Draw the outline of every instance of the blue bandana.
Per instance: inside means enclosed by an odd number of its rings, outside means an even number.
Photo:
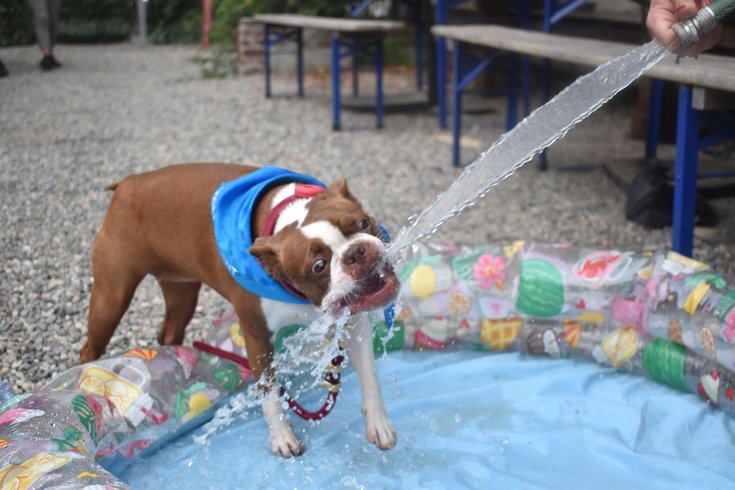
[[[291,183],[311,184],[326,188],[323,183],[309,176],[292,172],[276,167],[262,167],[256,171],[221,185],[214,193],[211,203],[211,211],[217,247],[226,268],[239,285],[256,295],[278,301],[300,304],[309,304],[309,302],[295,296],[269,275],[254,256],[247,251],[253,244],[252,230],[254,209],[260,198],[269,190],[275,186]]]

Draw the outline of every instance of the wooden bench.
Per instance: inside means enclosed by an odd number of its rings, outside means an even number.
[[[359,54],[370,54],[374,60],[376,75],[376,127],[381,128],[383,124],[383,40],[385,35],[405,28],[405,24],[399,21],[338,18],[285,14],[261,14],[254,17],[256,21],[264,24],[265,34],[264,40],[265,66],[265,97],[271,97],[271,68],[270,59],[272,47],[284,40],[296,41],[297,47],[297,73],[298,95],[303,96],[303,29],[325,30],[332,32],[331,47],[331,70],[333,115],[332,126],[333,130],[341,130],[340,63],[342,58]]]
[[[640,25],[640,16],[635,19],[629,14],[614,13],[598,5],[593,5],[591,9],[588,0],[546,0],[542,2],[535,0],[507,0],[491,2],[471,2],[471,7],[468,0],[432,0],[435,6],[435,24],[440,25],[452,24],[447,20],[451,11],[463,9],[474,10],[486,14],[505,6],[505,22],[515,22],[514,26],[526,29],[540,29],[547,33],[567,23],[566,19],[583,23],[587,26],[616,24],[620,26],[634,23]],[[440,128],[447,128],[447,112],[445,75],[447,66],[446,57],[446,39],[441,36],[436,36],[436,57],[438,117]],[[530,61],[528,57],[523,57],[523,101],[526,115],[530,106]],[[550,74],[550,65],[547,58],[542,75],[544,99],[549,90],[548,82]],[[649,0],[636,0],[638,4]]]
[[[722,131],[705,138],[699,138],[699,118],[707,108],[699,99],[708,99],[714,91],[735,92],[735,60],[731,57],[703,54],[697,60],[683,59],[679,65],[674,62],[675,56],[671,55],[653,67],[646,75],[657,80],[666,80],[680,84],[677,125],[677,142],[675,168],[675,189],[672,249],[689,256],[692,252],[696,182],[698,157],[699,150],[735,136],[735,126],[731,114],[716,116],[708,111],[708,123],[715,123]],[[465,73],[461,61],[462,51],[466,45],[482,46],[500,51],[523,54],[595,67],[634,49],[636,45],[581,38],[496,26],[433,26],[433,35],[454,41],[453,134],[453,165],[459,165],[459,148],[461,129],[461,97],[464,87],[488,64],[486,59]],[[652,97],[646,154],[654,157],[658,131],[661,102],[660,97]],[[517,122],[517,97],[514,77],[510,77],[507,126],[510,130]]]

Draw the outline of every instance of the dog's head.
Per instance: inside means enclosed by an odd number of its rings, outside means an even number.
[[[397,295],[399,284],[392,267],[386,262],[383,235],[375,220],[364,212],[360,204],[349,191],[344,179],[329,186],[326,191],[311,198],[305,206],[305,213],[296,213],[294,220],[287,224],[279,224],[280,228],[274,235],[256,238],[249,252],[258,258],[265,269],[271,276],[303,293],[310,302],[326,311],[336,311],[347,307],[351,313],[377,308],[389,304]]]

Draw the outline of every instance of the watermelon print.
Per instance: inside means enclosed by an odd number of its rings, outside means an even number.
[[[477,264],[479,257],[483,256],[483,251],[479,250],[462,254],[456,257],[452,258],[451,263],[452,268],[455,274],[460,278],[467,281],[472,281],[473,277],[473,266]]]
[[[238,388],[242,383],[240,372],[235,364],[224,364],[217,369],[214,374],[214,379],[221,383],[223,387],[226,391],[230,392]]]
[[[549,262],[539,259],[531,259],[521,262],[521,271],[516,306],[519,311],[534,317],[552,317],[561,313],[564,305],[564,283],[561,273]]]

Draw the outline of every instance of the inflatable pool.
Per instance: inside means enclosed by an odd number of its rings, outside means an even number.
[[[682,488],[686,487],[731,488],[735,485],[735,373],[735,280],[677,254],[604,251],[531,243],[483,247],[423,246],[404,259],[400,275],[404,284],[392,327],[376,312],[374,342],[386,405],[400,437],[397,448],[383,453],[364,441],[357,380],[348,368],[335,409],[320,423],[291,418],[308,451],[301,457],[286,461],[269,454],[265,423],[254,408],[238,414],[226,430],[213,430],[205,424],[250,382],[250,371],[237,361],[244,346],[234,315],[213,324],[206,346],[235,354],[223,357],[186,346],[135,349],[121,355],[74,367],[34,393],[20,394],[0,406],[0,488],[85,488],[485,488],[489,485],[518,488]],[[298,400],[310,408],[323,404],[324,392],[311,392]],[[277,344],[302,326],[291,325],[281,331]]]

